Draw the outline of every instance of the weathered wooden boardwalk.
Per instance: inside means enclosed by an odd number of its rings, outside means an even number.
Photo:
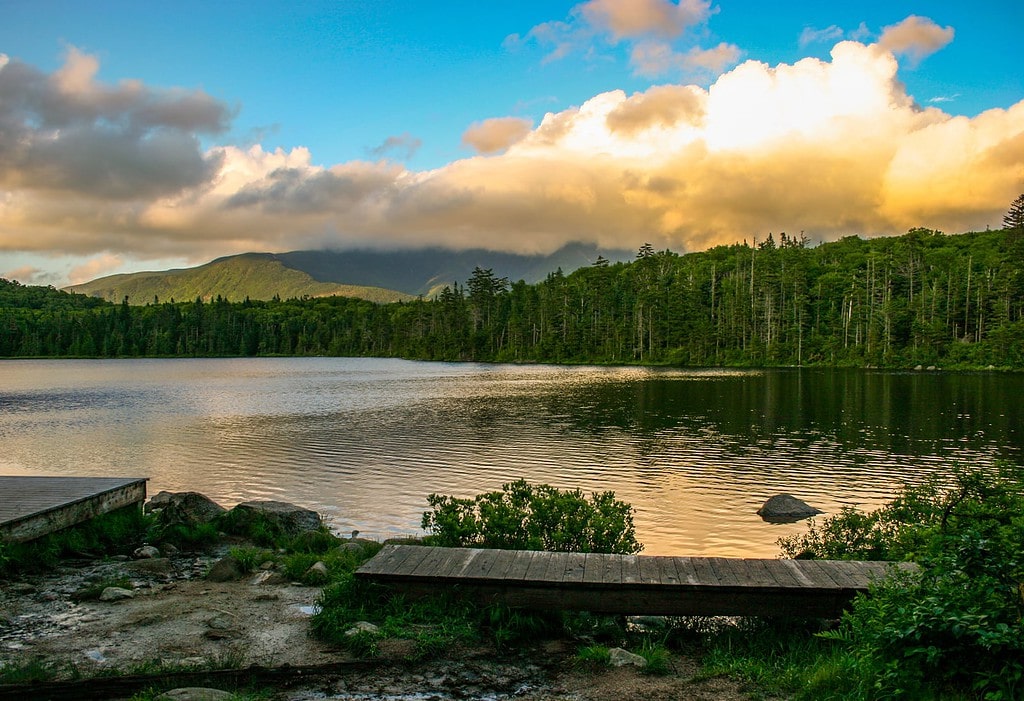
[[[55,531],[90,519],[100,514],[145,501],[147,478],[69,477],[0,476],[0,540],[15,541],[29,541]]]
[[[498,601],[510,606],[540,609],[571,609],[605,613],[659,615],[732,615],[837,617],[858,592],[865,591],[872,580],[886,576],[895,563],[870,562],[617,555],[433,547],[409,545],[388,545],[356,571],[356,577],[390,586],[399,592],[415,595],[451,590],[484,602]]]

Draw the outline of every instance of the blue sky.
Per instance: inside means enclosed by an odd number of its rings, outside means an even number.
[[[337,247],[448,245],[540,252],[574,239],[627,247],[648,240],[675,250],[692,250],[788,228],[808,230],[817,239],[902,232],[909,223],[954,231],[998,225],[1011,195],[1024,190],[1020,129],[1024,81],[1020,28],[1024,26],[1024,4],[1017,2],[863,2],[859,3],[633,0],[516,3],[371,1],[301,2],[66,2],[1,0],[0,116],[6,100],[21,143],[32,142],[0,176],[0,273],[26,281],[62,284],[103,273],[195,263],[242,250],[290,250],[321,245]],[[882,113],[856,117],[887,135],[862,156],[841,153],[814,166],[850,170],[877,185],[848,211],[841,211],[845,183],[818,195],[821,212],[736,176],[741,143],[750,164],[793,152],[793,131],[780,124],[755,138],[722,141],[727,129],[751,131],[750,110],[801,121],[801,111],[821,115],[800,143],[816,155],[845,140],[833,133],[852,113],[837,94],[819,101],[813,85],[834,85],[838,75],[858,83]],[[982,157],[943,158],[923,183],[907,174],[931,141],[962,150],[1009,144],[999,175],[986,174],[968,202],[939,202],[917,193],[954,186],[946,174]],[[76,140],[53,130],[43,107],[28,98],[26,83],[2,80],[24,65],[41,85],[75,65],[77,103],[120,95],[75,116]],[[122,184],[98,194],[79,158],[73,172],[59,170],[88,150],[102,177],[137,179],[144,166],[123,163],[145,153],[153,169],[163,165],[152,153],[179,152],[158,183],[133,192]],[[201,101],[212,121],[148,123],[144,133],[120,123],[139,97],[183,112]],[[768,102],[706,102],[749,78]],[[633,109],[643,122],[611,134],[593,133],[617,107]],[[669,178],[692,199],[680,210],[651,185]],[[863,48],[841,71],[832,49],[846,39]],[[747,216],[722,216],[731,201],[759,202]],[[771,175],[801,188],[795,168]],[[56,187],[38,175],[55,169],[66,175]],[[150,151],[156,138],[170,135],[176,146]],[[814,71],[794,93],[785,84]],[[896,62],[894,74],[877,55],[880,50]],[[189,175],[172,173],[189,156]],[[999,120],[978,117],[996,108]],[[648,166],[655,151],[666,162]]]

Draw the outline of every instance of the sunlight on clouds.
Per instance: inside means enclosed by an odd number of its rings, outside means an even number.
[[[505,117],[489,119],[473,124],[463,133],[462,144],[471,147],[477,152],[483,154],[494,154],[505,150],[528,135],[532,129],[533,123],[530,119],[514,117]]]
[[[914,16],[886,30],[885,45],[843,41],[833,46],[830,61],[811,58],[774,66],[747,60],[707,86],[665,83],[628,96],[622,89],[600,93],[574,107],[548,113],[536,126],[518,117],[496,117],[468,126],[462,138],[477,154],[419,173],[387,159],[319,166],[308,149],[218,146],[201,151],[196,134],[222,131],[231,110],[200,92],[154,91],[141,84],[98,85],[95,61],[70,53],[60,78],[13,61],[0,62],[0,97],[19,108],[0,113],[0,153],[15,155],[0,164],[0,250],[60,252],[98,256],[73,274],[82,280],[117,267],[114,255],[200,261],[233,252],[312,248],[450,246],[537,253],[551,251],[572,240],[630,249],[645,241],[677,250],[692,250],[784,231],[803,231],[816,240],[852,234],[897,234],[918,225],[954,232],[997,225],[1024,180],[1024,103],[972,117],[952,117],[935,106],[921,108],[899,82],[896,52],[910,57],[943,43],[947,30]],[[82,141],[38,126],[61,115],[81,129]],[[122,126],[110,141],[85,138],[101,124]],[[177,135],[167,145],[146,137],[147,131]],[[97,188],[96,174],[109,174],[118,187]],[[37,94],[49,95],[50,102],[32,102]],[[413,143],[403,136],[394,148]],[[621,9],[616,2],[594,6]]]
[[[954,28],[949,26],[942,28],[929,18],[911,15],[898,24],[885,27],[877,45],[882,49],[895,53],[908,55],[913,61],[917,62],[941,49],[954,39]]]
[[[592,25],[611,34],[614,40],[639,37],[645,35],[666,38],[677,38],[687,27],[706,21],[710,14],[710,0],[679,0],[678,4],[667,0],[591,0],[576,7],[576,11]]]
[[[123,258],[119,255],[108,253],[95,257],[83,264],[72,268],[68,276],[71,284],[77,284],[89,281],[107,274],[117,269],[122,266],[124,262]]]

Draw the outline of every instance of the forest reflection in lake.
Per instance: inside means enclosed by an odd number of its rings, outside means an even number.
[[[429,492],[470,496],[518,478],[588,491],[612,490],[636,507],[637,534],[647,553],[775,556],[778,537],[806,529],[806,524],[768,525],[753,513],[769,495],[787,491],[832,514],[844,505],[878,506],[902,484],[948,474],[956,464],[987,467],[1002,458],[1020,461],[1024,455],[1024,375],[996,373],[889,372],[865,370],[693,370],[426,363],[386,359],[276,358],[0,362],[0,473],[149,476],[149,492],[199,490],[227,506],[248,499],[281,499],[316,508],[341,532],[356,528],[373,538],[417,532]]]

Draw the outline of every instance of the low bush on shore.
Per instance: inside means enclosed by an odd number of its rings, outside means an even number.
[[[933,482],[904,489],[893,502],[869,514],[848,510],[811,527],[806,534],[780,541],[785,554],[798,557],[913,560],[920,566],[916,573],[903,573],[872,586],[869,595],[857,597],[836,628],[810,636],[792,628],[770,629],[755,633],[726,630],[710,635],[706,671],[740,676],[769,691],[810,699],[955,698],[1005,701],[1024,697],[1024,467],[1003,464],[992,470],[959,471],[944,484]]]
[[[430,533],[425,539],[426,544],[451,547],[476,547],[518,550],[544,550],[570,552],[620,553],[627,554],[639,552],[643,546],[636,541],[632,506],[615,498],[614,492],[593,493],[588,499],[581,490],[560,490],[545,484],[535,486],[522,479],[503,485],[502,490],[484,493],[470,499],[434,494],[429,495],[428,503],[433,509],[423,514],[422,528]]]

